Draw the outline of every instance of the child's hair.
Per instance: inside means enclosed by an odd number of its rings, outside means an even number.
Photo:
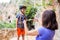
[[[51,30],[55,30],[58,29],[58,24],[56,19],[56,15],[55,11],[51,10],[47,10],[43,12],[45,13],[42,14],[42,23],[43,27],[45,27]]]
[[[19,6],[19,10],[24,9],[26,9],[26,6]]]

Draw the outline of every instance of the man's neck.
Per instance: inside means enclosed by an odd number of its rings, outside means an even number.
[[[20,14],[24,15],[25,14],[20,11]]]

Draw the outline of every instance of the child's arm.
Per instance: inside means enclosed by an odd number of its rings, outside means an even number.
[[[25,19],[24,21],[23,24],[24,22],[25,34],[28,35],[34,36],[38,35],[38,31],[36,30],[34,30],[28,31],[27,25]]]
[[[40,26],[41,24],[42,26],[42,20],[40,19],[33,19],[34,22],[38,22]]]

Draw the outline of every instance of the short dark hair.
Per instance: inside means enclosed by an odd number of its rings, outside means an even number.
[[[55,30],[58,29],[58,24],[56,19],[56,15],[55,11],[51,10],[47,10],[43,12],[45,13],[42,14],[42,23],[43,27],[45,27],[51,30]]]
[[[58,0],[58,3],[60,3],[60,0]]]
[[[19,10],[24,9],[26,9],[26,6],[19,6]]]

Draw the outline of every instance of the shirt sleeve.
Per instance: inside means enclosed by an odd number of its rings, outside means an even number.
[[[42,32],[44,32],[42,27],[40,27],[39,29],[38,27],[38,32],[40,35],[44,33]]]
[[[19,14],[18,15],[17,13],[16,18],[19,18]]]

